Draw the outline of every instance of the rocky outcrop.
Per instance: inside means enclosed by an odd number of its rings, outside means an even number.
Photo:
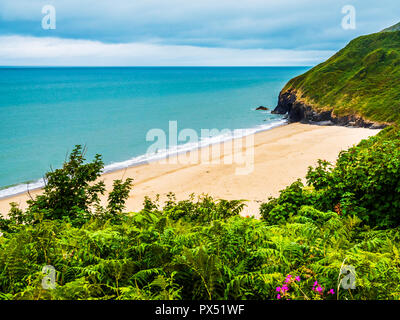
[[[255,109],[257,110],[263,110],[265,111],[270,110],[268,108],[263,106],[259,106],[259,107]]]
[[[298,122],[315,124],[348,126],[380,129],[386,127],[387,124],[372,122],[355,115],[351,115],[338,117],[333,114],[333,110],[323,111],[317,111],[312,108],[312,106],[308,105],[297,99],[296,92],[290,90],[280,93],[277,107],[271,112],[275,114],[287,114],[287,118],[289,122]]]

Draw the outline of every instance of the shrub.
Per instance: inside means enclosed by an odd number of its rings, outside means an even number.
[[[400,232],[394,210],[387,210],[382,201],[398,201],[397,179],[398,143],[398,131],[386,130],[380,134],[341,154],[336,167],[321,161],[316,169],[309,169],[307,188],[299,180],[281,192],[280,197],[273,199],[261,206],[262,220],[240,217],[244,201],[215,200],[206,195],[177,202],[172,193],[163,207],[146,197],[143,211],[136,213],[123,213],[124,207],[132,183],[131,179],[114,181],[107,208],[100,207],[90,191],[95,182],[95,166],[86,166],[81,160],[79,148],[70,159],[75,165],[75,177],[83,177],[76,189],[90,197],[84,200],[72,193],[64,193],[63,182],[70,186],[72,177],[68,163],[52,179],[52,187],[46,190],[33,211],[35,201],[25,213],[13,205],[8,219],[0,219],[0,299],[297,299],[400,299]],[[344,290],[339,286],[342,280],[340,271],[344,262],[356,269],[356,290]],[[41,286],[43,265],[53,265],[56,271],[56,288],[47,291]],[[70,196],[64,212],[58,198],[62,193]],[[50,203],[55,203],[60,211],[54,211]]]
[[[36,199],[28,201],[29,207],[28,211],[32,213],[43,213],[43,219],[60,219],[66,217],[73,218],[80,212],[89,212],[92,206],[100,202],[99,194],[104,194],[105,190],[104,181],[95,182],[100,176],[104,165],[100,155],[97,154],[93,162],[85,164],[85,150],[78,144],[73,150],[69,156],[69,161],[65,162],[62,168],[46,173],[44,190],[43,194],[36,197]]]
[[[271,224],[283,223],[284,222],[293,215],[297,213],[298,209],[303,205],[308,204],[308,199],[307,192],[304,188],[304,186],[300,179],[286,188],[280,192],[280,196],[277,198],[269,198],[270,201],[261,205],[260,208],[260,213],[263,219],[267,222]]]
[[[199,196],[197,201],[194,203],[194,195],[192,194],[189,199],[177,202],[173,193],[169,193],[168,196],[168,200],[164,209],[164,213],[169,217],[175,220],[182,219],[188,221],[209,222],[214,220],[225,219],[230,217],[239,215],[245,205],[243,200],[234,200],[230,201],[221,199],[215,202],[210,196],[205,195]],[[155,205],[147,203],[148,208],[155,208]]]
[[[68,160],[63,164],[62,168],[46,173],[45,178],[45,185],[43,189],[43,193],[39,195],[34,199],[28,200],[28,209],[24,212],[18,208],[16,204],[11,204],[11,208],[9,214],[9,219],[0,218],[0,225],[3,229],[11,230],[12,226],[23,224],[33,224],[45,220],[66,220],[77,226],[87,223],[95,215],[104,220],[112,220],[116,222],[122,218],[126,200],[132,187],[133,180],[129,178],[124,181],[120,180],[115,180],[113,184],[113,189],[108,196],[108,204],[106,208],[102,208],[99,204],[100,198],[105,192],[105,186],[103,181],[98,181],[104,166],[101,156],[97,154],[92,162],[86,163],[85,155],[86,151],[80,145],[76,145],[70,155]]]
[[[321,212],[335,212],[341,216],[358,216],[365,224],[383,228],[400,226],[400,132],[397,127],[391,127],[384,130],[376,136],[362,142],[358,145],[340,153],[339,157],[335,166],[325,161],[320,160],[315,168],[310,167],[306,177],[308,186],[312,189],[306,189],[299,180],[283,190],[278,198],[270,198],[268,202],[261,205],[260,211],[264,220],[271,224],[281,223],[298,213],[302,205],[309,205]]]
[[[343,215],[356,215],[368,225],[382,227],[400,226],[400,132],[395,128],[390,128],[350,149],[341,153],[335,167],[328,167],[326,163],[321,163],[314,169],[310,168],[307,177],[307,183],[314,186],[317,191],[321,191],[319,196],[320,202],[318,206],[323,210],[334,210]]]

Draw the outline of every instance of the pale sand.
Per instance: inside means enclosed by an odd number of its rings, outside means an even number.
[[[281,190],[299,178],[304,181],[308,166],[316,165],[318,158],[334,162],[340,152],[379,132],[379,130],[373,130],[362,128],[350,128],[334,126],[319,126],[296,123],[275,128],[271,130],[258,133],[254,135],[254,169],[251,173],[244,175],[235,174],[237,168],[244,168],[239,164],[223,164],[231,152],[223,149],[220,157],[215,157],[219,164],[177,164],[154,162],[109,173],[103,175],[107,190],[112,189],[112,180],[130,177],[134,178],[134,187],[127,202],[127,211],[139,211],[143,206],[143,200],[146,195],[154,199],[156,194],[160,194],[161,204],[165,200],[167,192],[174,192],[178,200],[187,199],[192,192],[198,195],[204,193],[218,199],[244,199],[249,200],[245,209],[242,214],[258,216],[259,205],[267,200],[269,196],[277,196]],[[16,196],[0,200],[0,212],[4,214],[8,212],[10,202],[17,202],[22,209],[26,207],[25,201],[30,198],[28,194],[21,194]],[[32,196],[39,194],[40,190],[31,191]],[[241,140],[245,146],[245,140]]]

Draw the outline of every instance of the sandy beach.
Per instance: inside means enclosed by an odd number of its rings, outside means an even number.
[[[208,194],[217,199],[248,199],[243,215],[258,215],[259,205],[271,196],[277,196],[281,190],[298,178],[304,179],[308,166],[316,165],[318,158],[334,162],[340,151],[345,150],[362,140],[378,133],[380,131],[361,128],[352,128],[333,126],[319,126],[296,123],[278,127],[270,130],[258,133],[249,138],[243,138],[241,151],[244,155],[248,151],[254,152],[254,163],[250,171],[242,175],[237,173],[242,165],[229,160],[232,155],[232,142],[223,143],[217,147],[222,151],[213,158],[213,163],[205,163],[201,160],[194,163],[183,163],[192,154],[181,154],[174,161],[170,159],[164,160],[103,174],[101,178],[105,181],[107,190],[111,190],[113,180],[130,177],[134,178],[134,186],[127,203],[127,211],[137,211],[142,208],[143,200],[146,195],[154,199],[158,193],[162,204],[166,198],[166,194],[172,192],[176,194],[177,200],[187,199],[192,192],[196,195]],[[4,214],[8,212],[10,202],[17,202],[21,208],[25,208],[30,195],[26,193],[0,200],[0,213]],[[33,197],[42,191],[35,190],[30,192]],[[245,144],[253,139],[254,145]],[[195,149],[192,153],[201,151]],[[210,148],[210,154],[214,154]]]

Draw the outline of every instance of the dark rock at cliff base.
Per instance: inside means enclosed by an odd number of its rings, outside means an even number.
[[[316,111],[310,106],[302,102],[297,100],[296,93],[289,90],[280,94],[277,107],[271,112],[274,114],[286,114],[289,122],[298,122],[314,124],[320,124],[324,123],[343,126],[357,127],[361,127],[379,129],[386,127],[387,125],[368,121],[356,115],[352,115],[337,117],[332,114],[332,110],[324,111]]]
[[[255,109],[257,110],[263,110],[265,111],[270,110],[268,108],[263,106],[259,106],[259,107]]]
[[[271,112],[274,114],[285,114],[290,112],[293,106],[293,105],[296,101],[296,95],[292,94],[289,90],[288,92],[280,93],[277,107]]]

